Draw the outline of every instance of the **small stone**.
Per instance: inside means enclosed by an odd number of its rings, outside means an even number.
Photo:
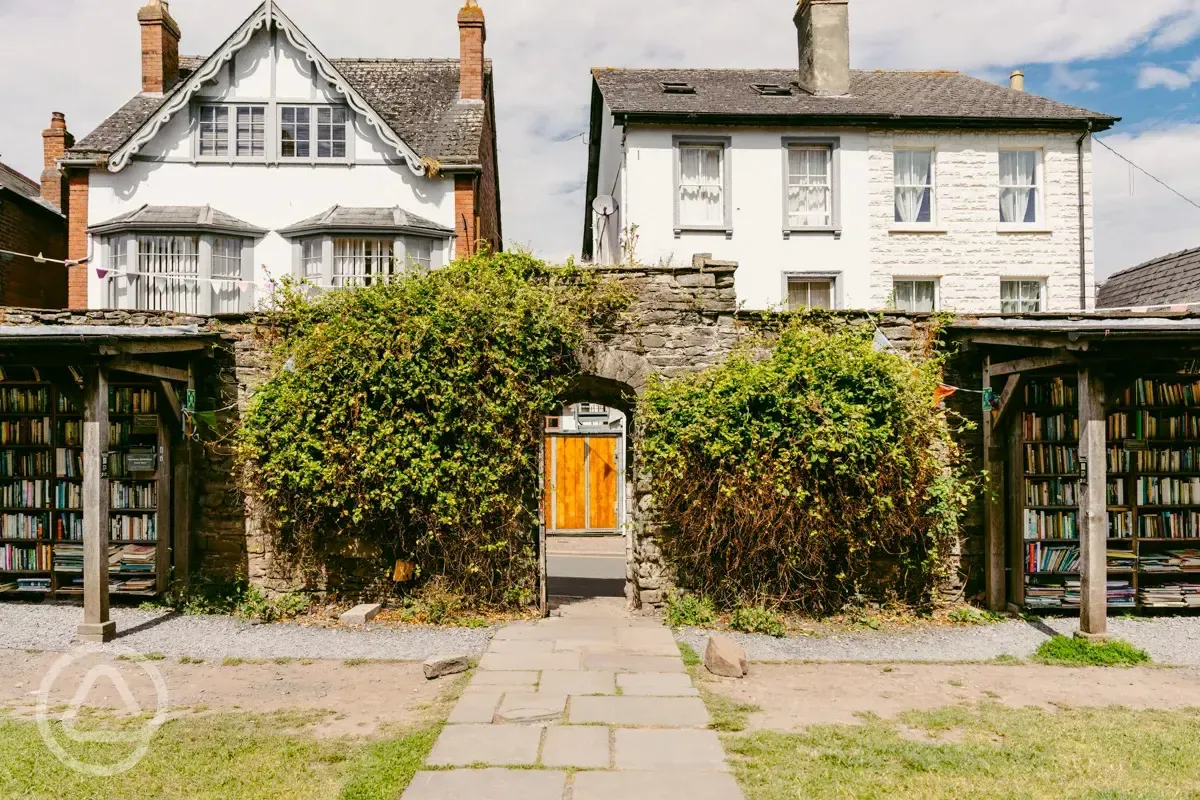
[[[732,640],[723,636],[711,636],[708,641],[705,654],[705,665],[710,673],[720,676],[742,678],[748,671],[748,661],[745,649]]]
[[[433,679],[444,676],[464,672],[469,668],[468,656],[461,654],[454,654],[450,655],[440,655],[429,658],[423,664],[424,673],[427,679]]]
[[[339,616],[339,620],[341,624],[349,626],[363,625],[375,618],[381,610],[381,604],[360,604]]]

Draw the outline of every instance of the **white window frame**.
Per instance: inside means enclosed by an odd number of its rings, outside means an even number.
[[[893,147],[893,194],[892,198],[893,206],[890,226],[890,230],[900,232],[942,232],[938,204],[938,149],[931,145],[905,145]],[[930,171],[928,188],[930,192],[930,219],[926,222],[906,222],[896,219],[896,190],[903,188],[923,188],[916,184],[907,184],[901,185],[898,181],[898,174],[896,170],[896,155],[904,152],[926,152],[930,154]]]
[[[1047,289],[1047,280],[1043,277],[1003,277],[1000,281],[1000,313],[1011,314],[1044,313],[1048,306]],[[1038,293],[1037,300],[1038,307],[1034,310],[1019,308],[1015,310],[1005,310],[1004,306],[1005,302],[1015,302],[1019,304],[1026,304],[1032,301],[1025,297],[1024,292],[1028,285],[1036,285]],[[1004,286],[1010,283],[1019,283],[1018,294],[1018,299],[1014,301],[1004,301]]]
[[[905,313],[935,313],[941,309],[940,285],[940,279],[936,277],[922,276],[893,276],[892,283],[892,305],[896,311],[901,311]],[[897,288],[900,283],[913,283],[915,297],[915,283],[929,283],[933,285],[933,307],[929,312],[917,311],[900,307]]]
[[[1043,147],[1028,145],[1013,144],[1001,146],[997,151],[996,192],[997,227],[999,232],[1050,232],[1046,218],[1045,195],[1046,189],[1045,152]],[[1035,183],[1032,187],[1035,193],[1035,220],[1031,222],[1021,221],[1007,222],[1002,219],[1001,200],[1004,188],[1026,188],[1018,185],[1007,186],[1001,183],[1003,179],[1000,164],[1001,154],[1007,152],[1031,152],[1035,154]]]
[[[300,268],[298,277],[310,281],[319,286],[325,285],[325,268],[324,249],[325,239],[321,237],[308,237],[299,240],[300,254]]]
[[[673,200],[675,237],[680,238],[684,232],[716,232],[725,233],[727,239],[732,238],[733,229],[731,137],[693,136],[674,136],[672,149],[674,177],[674,189]],[[710,148],[719,149],[721,156],[722,220],[715,224],[684,223],[681,218],[682,164],[683,150],[687,148]]]
[[[105,297],[109,308],[142,311],[163,310],[204,315],[224,313],[238,314],[252,311],[255,301],[253,275],[255,237],[235,233],[164,229],[160,230],[127,230],[101,235],[99,245],[107,255],[104,262],[111,270],[105,277]],[[155,278],[145,274],[147,265],[140,245],[152,239],[183,238],[196,240],[195,270],[182,273],[162,273],[163,277]],[[239,259],[223,262],[230,280],[237,282],[237,308],[219,308],[216,295],[220,285],[214,283],[214,244],[218,241],[236,240],[241,243]]]
[[[397,255],[395,238],[389,237],[339,235],[333,238],[334,254],[332,285],[336,288],[344,288],[357,285],[373,285],[381,281],[388,282],[403,269],[402,259]],[[349,262],[357,262],[360,258],[361,264]]]
[[[322,289],[346,286],[345,275],[335,274],[336,259],[341,258],[336,252],[336,241],[346,239],[391,241],[394,264],[390,275],[394,277],[410,266],[434,269],[441,267],[451,253],[453,240],[449,238],[416,234],[396,234],[389,232],[374,234],[367,231],[357,233],[341,232],[327,233],[319,232],[292,238],[293,254],[293,276],[298,280],[307,279]],[[319,259],[306,258],[306,248],[310,257],[318,247],[320,251]],[[428,258],[422,258],[427,249]]]
[[[790,239],[793,234],[833,234],[835,238],[840,238],[842,231],[842,223],[840,210],[841,198],[841,158],[840,137],[783,137],[781,141],[783,186],[782,207],[783,223],[783,239]],[[793,225],[790,200],[791,184],[791,171],[790,154],[793,149],[816,149],[819,148],[829,150],[829,170],[830,218],[828,225]]]
[[[841,295],[841,277],[840,273],[818,272],[783,272],[782,277],[782,303],[785,310],[790,311],[795,311],[803,309],[792,309],[790,301],[790,283],[795,282],[828,282],[830,286],[830,310],[836,310],[842,308]],[[812,306],[806,306],[803,308],[812,308]]]
[[[270,133],[271,117],[269,105],[263,102],[240,102],[236,103],[204,102],[195,106],[195,129],[193,151],[195,161],[209,163],[268,163],[271,150]],[[245,109],[262,110],[263,151],[261,155],[239,155],[238,118],[240,111]],[[222,154],[203,154],[202,149],[202,131],[205,124],[203,120],[207,110],[224,110],[226,115],[226,133],[225,140],[226,152]]]
[[[273,126],[277,164],[339,164],[352,163],[354,156],[354,116],[348,106],[327,103],[321,104],[308,103],[280,102],[277,106],[277,118]],[[308,120],[307,124],[309,151],[309,156],[283,156],[283,124],[284,112],[290,109],[308,109]],[[318,155],[320,144],[318,137],[321,125],[318,121],[323,110],[337,110],[344,114],[344,131],[345,153],[341,156],[322,157]]]

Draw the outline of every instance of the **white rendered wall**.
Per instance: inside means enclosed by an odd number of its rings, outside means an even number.
[[[119,173],[93,169],[90,178],[88,224],[95,225],[145,205],[210,206],[270,232],[253,245],[256,283],[292,273],[293,265],[292,243],[273,232],[315,215],[335,205],[355,207],[400,207],[451,229],[455,228],[453,177],[434,179],[414,175],[364,120],[354,115],[353,136],[348,146],[352,164],[275,164],[195,162],[192,114],[181,112]],[[273,49],[269,33],[262,31],[238,54],[216,83],[203,88],[205,100],[269,101],[273,82],[278,101],[343,104],[319,76],[314,78],[307,60],[280,34]],[[108,304],[107,281],[89,269],[89,306],[102,307]],[[266,138],[278,138],[278,126],[268,123]]]
[[[637,258],[644,263],[689,263],[693,254],[705,252],[740,263],[735,282],[739,302],[747,309],[778,307],[786,302],[786,273],[826,273],[838,275],[839,308],[885,308],[891,298],[893,277],[938,278],[941,309],[968,312],[1000,311],[1000,278],[1034,278],[1046,280],[1046,310],[1074,310],[1080,308],[1076,135],[1050,132],[1013,135],[990,133],[907,133],[814,129],[676,128],[632,127],[627,134],[625,170],[619,191],[622,233],[637,225]],[[729,162],[732,180],[733,237],[718,233],[674,233],[674,137],[681,135],[731,137]],[[782,137],[840,138],[840,239],[825,232],[784,237]],[[1002,232],[998,219],[998,152],[1001,147],[1041,147],[1044,151],[1044,222],[1031,231]],[[929,233],[894,232],[893,147],[934,146],[937,160],[937,220]],[[1085,149],[1085,200],[1087,212],[1087,295],[1089,306],[1094,303],[1094,264],[1092,247],[1091,148]],[[622,129],[605,126],[601,146],[602,177],[608,152],[619,152]]]
[[[598,263],[611,264],[621,260],[621,244],[623,221],[623,204],[626,200],[622,195],[621,177],[624,152],[622,138],[622,129],[613,127],[613,117],[608,105],[604,103],[601,127],[603,133],[600,145],[597,192],[599,196],[612,196],[616,202],[616,212],[606,218],[591,211],[594,238],[593,242],[594,258]]]

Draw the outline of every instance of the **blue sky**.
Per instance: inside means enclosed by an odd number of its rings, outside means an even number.
[[[875,69],[956,69],[1003,83],[1013,67],[1025,69],[1029,91],[1123,117],[1125,122],[1104,136],[1110,144],[1200,203],[1200,0],[850,0],[853,67]],[[782,67],[797,63],[792,0],[480,0],[488,19],[488,51],[496,70],[504,225],[507,238],[557,260],[580,248],[586,149],[578,135],[586,130],[591,66]],[[52,111],[65,111],[71,131],[81,137],[137,91],[139,67],[137,9],[144,0],[0,0],[0,138],[0,159],[36,178],[41,169],[41,136]],[[458,55],[455,0],[276,0],[328,56],[442,57]],[[1094,164],[1097,269],[1100,276],[1174,250],[1200,246],[1200,211],[1130,169],[1098,147]],[[171,10],[183,30],[182,52],[208,55],[244,18],[259,0],[171,0]],[[45,43],[50,36],[69,57],[46,58]]]

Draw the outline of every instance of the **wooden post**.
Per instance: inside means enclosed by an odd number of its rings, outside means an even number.
[[[984,513],[985,517],[985,594],[987,607],[994,611],[1002,611],[1006,608],[1005,590],[1005,523],[1003,447],[997,440],[993,426],[993,414],[990,408],[984,407],[982,428],[985,469],[987,477]],[[991,388],[990,357],[985,357],[983,367],[983,386],[985,393]]]
[[[109,483],[106,460],[109,447],[109,388],[106,370],[103,366],[90,369],[85,380],[83,432],[84,436],[82,506],[84,550],[84,622],[77,629],[77,637],[84,642],[105,642],[114,639],[116,631],[115,624],[109,617]]]
[[[1023,502],[1024,496],[1024,457],[1021,439],[1022,431],[1017,417],[1012,412],[1008,416],[1008,474],[1007,507],[1009,515],[1007,529],[1009,552],[1007,560],[1009,572],[1009,602],[1016,611],[1025,605],[1025,571],[1023,567],[1025,554]]]
[[[157,467],[155,476],[156,498],[155,524],[156,536],[156,575],[155,592],[161,595],[168,589],[168,575],[170,567],[170,551],[172,516],[172,452],[171,431],[164,421],[160,411],[158,418],[158,440]]]
[[[1080,458],[1083,475],[1079,495],[1081,599],[1080,637],[1092,639],[1107,638],[1107,567],[1106,420],[1101,377],[1090,366],[1082,365],[1078,374]]]

